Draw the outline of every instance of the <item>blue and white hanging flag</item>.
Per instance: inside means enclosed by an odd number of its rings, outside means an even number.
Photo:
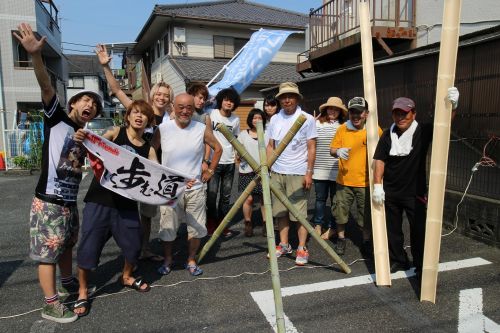
[[[238,56],[227,66],[222,80],[208,87],[210,96],[215,96],[220,90],[231,87],[231,86],[240,94],[257,78],[262,71],[271,61],[290,34],[295,33],[294,31],[272,30],[267,30],[261,28],[253,34]]]

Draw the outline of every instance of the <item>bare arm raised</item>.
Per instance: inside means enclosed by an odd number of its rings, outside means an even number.
[[[42,58],[41,51],[46,40],[46,36],[43,36],[39,41],[35,36],[30,25],[26,23],[21,23],[18,27],[19,32],[13,32],[14,37],[17,39],[27,52],[31,55],[33,64],[34,72],[41,90],[42,98],[43,102],[47,105],[50,103],[55,94],[55,89],[51,86],[51,81]]]
[[[99,44],[96,47],[95,51],[98,57],[100,63],[103,67],[103,70],[105,74],[106,79],[110,88],[112,92],[118,99],[123,105],[126,109],[132,102],[132,101],[123,91],[114,76],[109,65],[110,61],[111,61],[112,57],[108,55],[107,49],[105,45]]]

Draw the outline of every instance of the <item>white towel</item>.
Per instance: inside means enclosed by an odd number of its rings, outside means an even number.
[[[412,142],[413,136],[418,124],[417,121],[414,120],[410,126],[399,138],[397,134],[394,130],[396,124],[392,124],[390,130],[391,143],[391,147],[389,155],[392,156],[407,156],[411,151],[413,147]]]

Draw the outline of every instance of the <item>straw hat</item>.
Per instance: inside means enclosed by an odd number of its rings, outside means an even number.
[[[343,102],[340,98],[336,97],[329,97],[326,103],[322,104],[319,108],[320,112],[321,112],[328,107],[335,107],[341,109],[344,117],[348,116],[347,115],[347,109]]]
[[[279,98],[280,95],[288,93],[292,93],[298,95],[302,100],[303,96],[300,93],[298,87],[295,83],[291,82],[285,82],[280,84],[278,94],[274,97]]]

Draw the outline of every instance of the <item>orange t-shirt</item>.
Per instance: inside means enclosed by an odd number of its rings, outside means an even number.
[[[335,136],[332,140],[330,147],[333,148],[350,148],[348,161],[340,158],[339,159],[339,168],[336,182],[346,186],[357,187],[365,187],[369,185],[369,176],[367,166],[367,138],[366,129],[358,130],[352,130],[348,129],[345,123],[338,128]],[[379,126],[379,137],[381,136],[382,132],[381,128]]]

